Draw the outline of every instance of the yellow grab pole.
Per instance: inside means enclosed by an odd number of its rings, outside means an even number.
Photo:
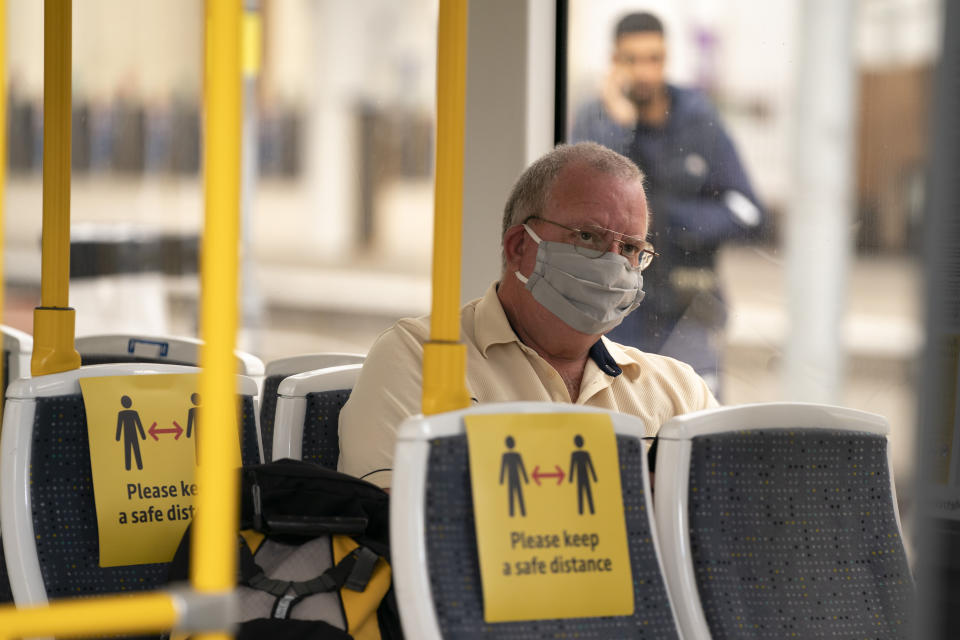
[[[34,312],[34,341],[31,369],[34,376],[70,370],[80,366],[80,357],[74,346],[75,312],[69,307],[71,131],[71,0],[45,0],[44,11],[44,122],[43,145],[43,207],[41,305]]]
[[[43,143],[43,222],[42,247],[43,251],[41,301],[44,307],[68,307],[70,236],[71,122],[71,58],[72,36],[71,30],[72,0],[45,0],[44,13],[44,108]]]
[[[432,308],[430,341],[424,345],[422,411],[427,415],[459,409],[469,405],[469,395],[465,386],[466,364],[466,348],[459,341],[459,306],[461,266],[463,167],[467,39],[467,0],[441,0],[439,10],[437,65],[437,116]]]
[[[58,637],[88,637],[92,635],[121,634],[127,635],[136,634],[160,633],[170,629],[177,623],[177,612],[172,598],[169,594],[158,592],[145,594],[62,600],[43,605],[16,608],[12,605],[0,606],[0,636],[7,638],[20,638],[44,635],[54,635]]]
[[[206,427],[199,442],[201,463],[197,471],[198,482],[197,511],[191,541],[191,582],[196,591],[216,593],[234,589],[236,569],[236,533],[238,526],[238,478],[239,458],[236,395],[237,383],[234,351],[237,331],[238,299],[238,262],[241,141],[241,23],[240,0],[206,0],[204,97],[205,107],[204,176],[205,180],[205,223],[202,248],[201,361],[200,393],[202,401],[201,418]],[[195,636],[208,639],[230,638],[228,633],[208,633]]]

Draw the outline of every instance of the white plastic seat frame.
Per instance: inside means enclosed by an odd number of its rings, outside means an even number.
[[[79,394],[81,390],[79,380],[88,377],[199,373],[200,369],[188,366],[145,363],[120,363],[88,366],[66,372],[24,379],[12,383],[8,389],[0,447],[0,532],[7,564],[9,580],[17,606],[46,604],[47,597],[36,549],[30,490],[30,464],[32,449],[32,435],[37,398]],[[252,397],[256,404],[257,385],[250,377],[237,375],[238,394]]]
[[[306,396],[310,393],[348,389],[353,389],[362,369],[361,363],[330,367],[301,373],[287,377],[281,383],[278,389],[278,397],[274,423],[273,444],[273,459],[290,458],[298,460],[302,459],[302,447],[307,404]]]
[[[426,480],[431,439],[465,434],[464,416],[480,414],[535,414],[600,413],[610,416],[616,434],[633,437],[642,442],[645,432],[643,421],[636,417],[590,406],[541,402],[512,402],[477,405],[463,410],[429,416],[416,415],[405,420],[398,429],[391,492],[390,527],[394,583],[403,630],[406,637],[421,640],[438,640],[442,638],[433,599],[427,563],[425,510]],[[660,555],[657,529],[651,517],[650,526],[651,536],[662,576],[664,568]],[[643,473],[643,483],[647,514],[653,514],[648,473]],[[671,603],[671,612],[678,630],[676,605]],[[645,448],[643,465],[646,471]]]
[[[362,364],[365,359],[365,354],[342,352],[331,352],[327,353],[319,353],[305,354],[278,359],[268,362],[265,369],[265,377],[280,375],[286,377],[297,374],[331,367],[352,364]]]
[[[663,541],[661,549],[667,586],[678,617],[683,638],[690,640],[709,640],[711,636],[697,586],[692,559],[688,506],[689,472],[693,437],[749,430],[781,430],[814,429],[871,433],[889,438],[889,424],[884,416],[847,408],[820,404],[783,402],[752,404],[699,411],[675,417],[663,425],[659,431],[656,465],[655,517],[659,539]],[[897,507],[892,468],[892,459],[888,440],[887,453],[890,488],[898,528],[902,537],[902,528]]]
[[[362,364],[365,359],[365,354],[342,352],[324,352],[318,353],[304,354],[277,359],[267,363],[261,390],[260,407],[264,407],[267,400],[266,395],[267,391],[266,382],[271,377],[280,376],[284,378],[298,374],[325,368],[350,364]],[[274,415],[270,418],[275,418],[276,414],[276,407],[274,407]],[[278,389],[273,393],[279,393]]]
[[[196,338],[181,336],[143,335],[132,334],[102,334],[79,336],[75,339],[75,347],[82,356],[113,355],[130,357],[139,356],[157,359],[169,359],[172,363],[180,363],[199,364],[199,351],[202,341]],[[240,365],[238,373],[255,379],[264,377],[265,367],[261,359],[247,352],[234,350]]]
[[[7,375],[7,380],[12,382],[17,379],[30,377],[33,337],[24,332],[6,325],[0,325],[0,332],[3,342],[3,350],[11,353]]]

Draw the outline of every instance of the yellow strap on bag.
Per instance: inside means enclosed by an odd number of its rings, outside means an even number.
[[[380,640],[381,636],[377,615],[377,610],[389,590],[391,582],[391,568],[384,558],[379,558],[371,578],[363,592],[359,592],[348,589],[341,589],[340,594],[347,625],[347,630],[355,640]],[[338,535],[332,537],[333,561],[335,565],[359,546],[357,542],[346,536]]]

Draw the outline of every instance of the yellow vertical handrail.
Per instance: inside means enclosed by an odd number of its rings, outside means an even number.
[[[72,0],[45,0],[44,13],[43,184],[43,212],[44,224],[42,238],[43,261],[42,266],[41,301],[43,307],[68,308],[70,237],[71,122]]]
[[[206,426],[199,441],[201,462],[197,471],[200,489],[191,542],[191,583],[196,591],[214,593],[233,590],[236,573],[236,533],[238,526],[238,477],[239,459],[236,395],[236,363],[234,352],[237,330],[238,300],[238,260],[241,154],[241,13],[239,0],[207,0],[205,12],[205,62],[204,85],[205,119],[204,166],[206,218],[202,243],[201,360],[200,394],[202,399],[201,419]],[[195,636],[212,640],[231,637],[225,633],[211,633]]]
[[[34,376],[71,370],[80,367],[80,357],[74,346],[75,312],[69,305],[70,232],[71,122],[71,94],[72,0],[44,0],[44,42],[43,201],[41,304],[34,312],[34,341],[31,369]]]
[[[431,340],[424,345],[422,411],[427,415],[459,409],[469,405],[469,395],[465,386],[466,364],[466,348],[460,343],[459,305],[461,272],[463,161],[465,109],[468,0],[441,0],[439,7],[437,62],[437,113],[433,271],[431,324]]]

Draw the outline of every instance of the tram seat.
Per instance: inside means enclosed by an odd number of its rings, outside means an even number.
[[[85,367],[67,372],[21,380],[12,384],[9,390],[0,445],[0,528],[14,599],[18,605],[38,604],[54,598],[151,589],[166,581],[166,563],[99,568],[99,542],[85,411],[79,381],[83,377],[185,373],[198,373],[195,367],[149,364],[115,364]],[[238,375],[239,395],[242,399],[244,422],[255,422],[254,400],[256,385],[250,378]]]
[[[82,365],[138,362],[143,363],[172,364],[199,366],[199,347],[203,344],[199,339],[181,336],[164,336],[129,334],[99,334],[95,335],[78,336],[75,340],[75,346],[81,357]],[[251,377],[256,380],[264,375],[264,362],[252,354],[237,350],[238,374]]]
[[[31,336],[21,331],[5,325],[0,325],[0,335],[2,335],[3,351],[3,370],[2,387],[2,393],[5,393],[10,381],[30,376],[30,364],[33,341]]]
[[[280,383],[289,376],[315,370],[349,364],[362,364],[365,358],[364,354],[342,353],[315,353],[279,359],[267,363],[260,406],[260,422],[264,448],[264,459],[268,461],[272,460],[274,425]]]
[[[81,355],[81,365],[125,363],[145,363],[199,366],[201,341],[195,338],[179,336],[162,336],[127,334],[100,334],[76,337],[74,346]],[[253,464],[265,461],[263,448],[265,443],[262,437],[259,420],[244,422],[242,457],[244,464]],[[255,395],[253,411],[258,413],[259,398],[259,389],[262,385],[265,367],[261,359],[247,352],[235,350],[238,363],[238,374],[248,376],[256,382],[258,391]]]
[[[399,427],[391,491],[391,542],[395,587],[405,636],[424,640],[481,636],[502,639],[576,637],[581,631],[584,637],[607,638],[632,636],[622,617],[578,618],[485,624],[474,519],[466,433],[463,422],[464,415],[483,413],[605,413],[611,417],[616,435],[629,551],[634,584],[634,613],[627,622],[645,637],[679,638],[676,619],[664,581],[652,511],[645,450],[641,441],[644,431],[642,421],[635,417],[590,407],[551,403],[518,402],[475,406],[465,410],[407,420]]]
[[[273,447],[274,459],[285,458],[301,459],[332,469],[336,469],[339,455],[339,413],[348,399],[362,368],[362,364],[349,364],[300,373],[287,377],[279,384]]]
[[[655,512],[668,583],[684,637],[826,637],[841,632],[845,637],[910,638],[913,584],[905,552],[892,479],[887,422],[882,416],[837,407],[796,403],[770,403],[703,411],[676,417],[661,428],[658,443]]]
[[[2,343],[3,373],[0,382],[0,394],[5,395],[10,381],[30,376],[30,362],[32,354],[32,336],[21,331],[5,325],[0,325],[0,335],[2,335]],[[6,565],[3,549],[0,544],[0,603],[12,602],[12,595],[7,574]]]

